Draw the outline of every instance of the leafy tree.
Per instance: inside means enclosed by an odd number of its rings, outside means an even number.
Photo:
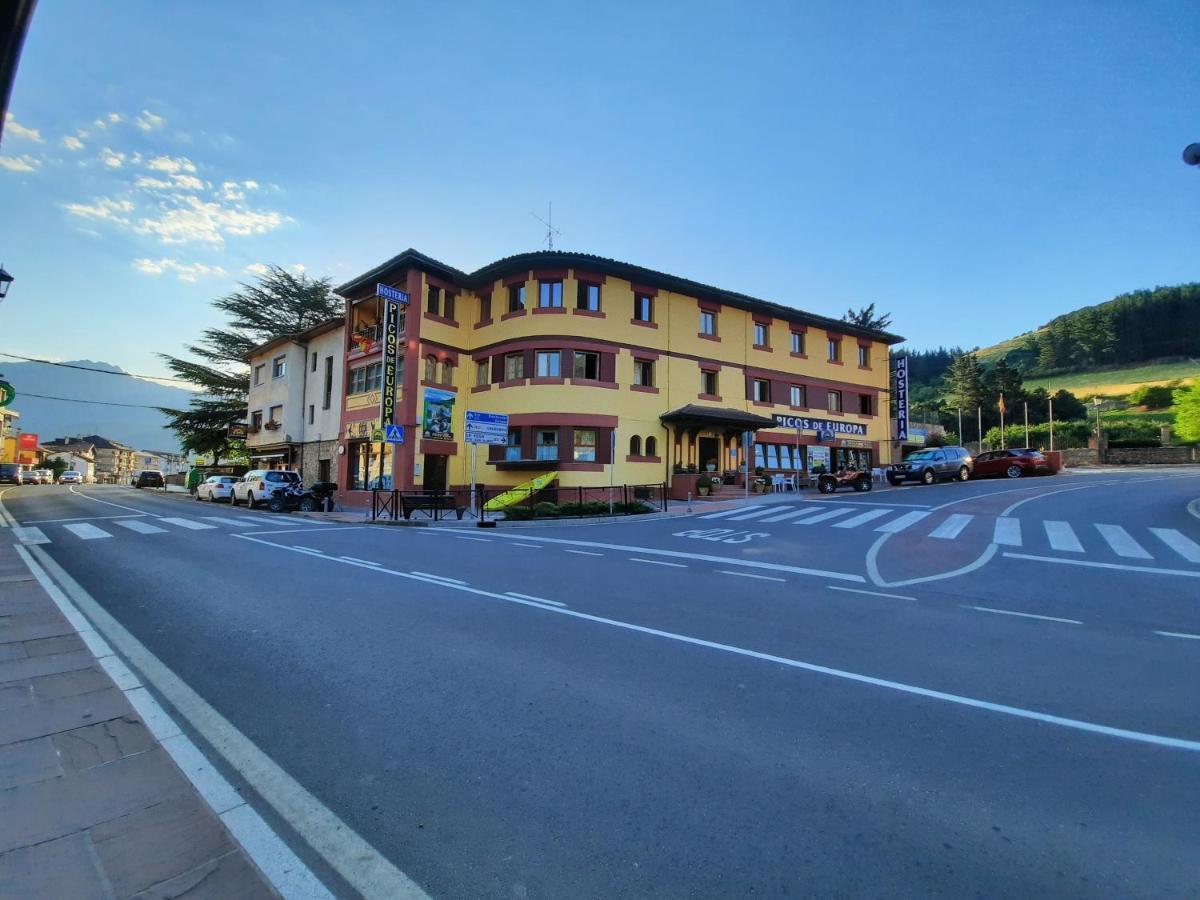
[[[205,329],[196,343],[186,347],[196,359],[184,359],[161,353],[171,371],[203,388],[186,410],[163,409],[183,448],[218,459],[240,448],[240,442],[232,442],[227,436],[227,425],[246,420],[250,374],[244,358],[254,347],[278,337],[303,332],[343,312],[343,302],[332,293],[329,278],[312,279],[272,265],[254,284],[241,284],[241,290],[214,301],[212,305],[229,316],[227,327]]]
[[[1165,385],[1141,385],[1132,392],[1128,398],[1130,403],[1152,409],[1165,409],[1172,404],[1174,391],[1172,387]]]
[[[1086,419],[1088,412],[1087,406],[1073,394],[1063,389],[1060,389],[1053,394],[1053,408],[1055,420],[1069,420]]]
[[[950,409],[967,411],[973,411],[983,403],[985,392],[983,370],[974,352],[963,352],[954,358],[944,378],[946,407]]]
[[[875,304],[872,303],[856,312],[853,308],[847,310],[842,320],[859,327],[880,330],[886,329],[891,324],[891,314],[875,314]]]
[[[46,461],[45,467],[52,471],[54,481],[57,482],[62,473],[70,466],[67,461],[59,457],[55,457]]]
[[[1182,441],[1190,443],[1200,442],[1200,379],[1196,379],[1189,388],[1181,388],[1175,391],[1172,406],[1175,418],[1175,432]]]

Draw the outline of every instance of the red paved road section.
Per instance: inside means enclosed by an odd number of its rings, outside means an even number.
[[[152,734],[16,553],[13,543],[0,541],[0,897],[43,898],[211,897],[264,898],[278,897]]]

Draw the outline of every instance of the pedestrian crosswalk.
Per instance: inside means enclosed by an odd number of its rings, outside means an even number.
[[[285,519],[261,519],[252,516],[240,517],[228,516],[168,517],[148,515],[100,519],[92,521],[68,521],[25,526],[16,525],[10,530],[13,536],[20,544],[47,544],[59,540],[77,540],[90,541],[108,539],[129,532],[139,535],[153,535],[210,531],[223,526],[230,530],[242,529],[251,531],[266,525],[281,523],[289,525],[296,522],[301,527],[318,524],[309,520]]]
[[[1185,562],[1200,565],[1200,537],[1192,537],[1178,529],[1158,527],[1134,529],[1111,523],[1076,523],[1060,520],[1036,520],[956,512],[940,513],[930,510],[904,510],[883,504],[871,505],[860,503],[840,505],[830,501],[811,501],[798,504],[771,504],[750,510],[740,507],[699,515],[700,520],[717,520],[720,525],[747,522],[755,528],[769,524],[778,525],[782,528],[820,526],[847,531],[858,529],[886,534],[906,533],[943,542],[974,539],[987,541],[1005,548],[1048,550],[1072,556],[1106,555],[1128,560]]]

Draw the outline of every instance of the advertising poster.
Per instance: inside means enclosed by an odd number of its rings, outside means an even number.
[[[808,472],[812,472],[817,471],[816,467],[820,466],[824,467],[823,471],[830,471],[830,450],[829,446],[807,445],[807,452]]]
[[[424,388],[424,395],[422,420],[423,438],[428,439],[453,441],[454,437],[452,428],[453,410],[456,395],[452,392],[431,388]]]

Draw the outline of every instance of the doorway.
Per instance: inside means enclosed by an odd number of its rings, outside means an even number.
[[[698,469],[703,472],[709,470],[709,465],[713,463],[715,472],[721,472],[723,465],[720,449],[720,441],[713,437],[699,437],[698,442],[699,452]]]
[[[423,471],[423,487],[426,492],[441,493],[446,490],[447,470],[447,456],[443,455],[424,454]]]

